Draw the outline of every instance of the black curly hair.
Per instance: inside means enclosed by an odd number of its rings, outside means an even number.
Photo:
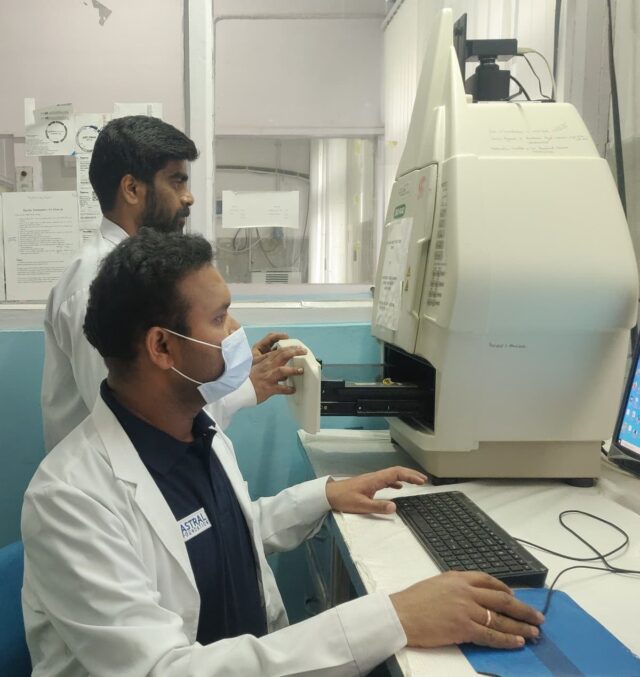
[[[213,253],[210,243],[201,236],[175,233],[159,233],[149,228],[142,228],[137,234],[123,241],[105,257],[91,286],[84,326],[85,336],[105,360],[116,360],[123,364],[131,364],[136,358],[138,346],[148,329],[154,326],[166,327],[183,334],[189,334],[187,322],[188,305],[178,289],[178,283],[189,274],[211,264]]]
[[[97,137],[92,154],[89,171],[90,181],[103,213],[110,211],[114,206],[118,188],[122,178],[128,174],[148,184],[152,184],[154,175],[171,160],[194,161],[198,156],[198,152],[193,141],[173,126],[157,118],[139,115],[117,118],[106,124]]]

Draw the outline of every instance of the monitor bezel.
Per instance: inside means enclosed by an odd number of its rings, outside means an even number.
[[[611,449],[609,453],[611,460],[627,468],[632,470],[636,473],[640,473],[640,453],[630,449],[618,443],[626,406],[632,387],[640,357],[640,340],[636,340],[634,347],[623,394],[620,403],[618,414],[611,441]],[[612,455],[611,450],[616,452]]]

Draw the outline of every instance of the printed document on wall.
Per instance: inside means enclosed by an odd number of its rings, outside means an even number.
[[[412,217],[392,220],[386,227],[386,246],[384,252],[384,257],[375,321],[376,325],[396,331],[399,325],[404,277],[407,265],[408,252],[413,221]]]
[[[76,180],[78,203],[79,221],[79,225],[83,242],[93,235],[100,225],[102,220],[102,214],[99,202],[91,184],[89,178],[89,168],[92,155],[83,153],[76,155]]]
[[[78,201],[79,223],[82,244],[92,237],[101,224],[102,215],[99,203],[89,179],[89,169],[93,148],[98,135],[103,128],[111,118],[110,114],[99,113],[89,114],[75,114],[75,128],[76,186]]]
[[[299,191],[222,191],[222,228],[229,229],[267,227],[275,227],[297,229],[299,225]]]
[[[51,191],[53,192],[10,193],[3,195],[2,205],[3,213],[6,286],[8,300],[37,301],[46,299],[52,286],[56,283],[73,256],[78,252],[80,245],[77,198],[76,191]]]

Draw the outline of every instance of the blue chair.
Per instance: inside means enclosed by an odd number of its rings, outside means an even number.
[[[5,677],[28,677],[31,673],[31,662],[25,639],[25,634],[21,603],[21,591],[23,576],[23,547],[22,542],[18,541],[0,549],[0,676]]]

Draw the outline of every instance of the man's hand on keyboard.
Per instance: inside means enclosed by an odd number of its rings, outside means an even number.
[[[397,466],[375,472],[359,475],[349,479],[337,481],[329,480],[326,486],[326,493],[328,501],[332,509],[340,512],[366,514],[372,513],[389,514],[395,512],[396,508],[395,504],[390,500],[374,499],[374,495],[380,490],[388,487],[401,488],[401,482],[422,485],[427,481],[427,477],[420,472],[407,468]]]
[[[408,640],[408,647],[434,647],[469,642],[495,648],[515,649],[523,646],[526,639],[536,639],[539,635],[538,627],[544,620],[543,614],[514,598],[508,586],[487,574],[476,572],[448,572],[421,582],[390,596]]]

